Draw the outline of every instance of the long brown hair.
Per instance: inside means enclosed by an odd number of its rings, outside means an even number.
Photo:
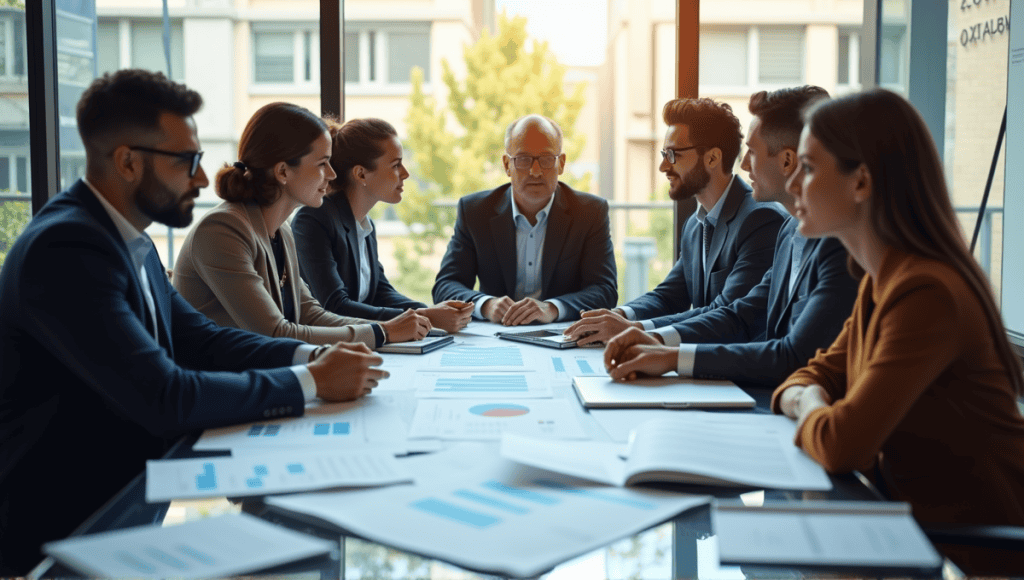
[[[1024,393],[1024,379],[1021,364],[1011,347],[986,276],[971,254],[966,244],[948,192],[939,155],[926,125],[914,107],[899,95],[883,89],[875,89],[816,104],[806,112],[806,125],[817,140],[836,158],[840,170],[848,173],[863,165],[868,169],[875,192],[870,207],[872,225],[882,241],[895,249],[945,263],[959,272],[979,299],[999,355],[1018,394]],[[854,262],[851,266],[860,277],[865,270]]]
[[[303,107],[285,102],[274,102],[260,108],[249,120],[240,139],[238,153],[239,163],[222,167],[218,172],[215,181],[217,194],[224,200],[242,202],[253,201],[262,206],[272,204],[280,194],[278,183],[273,177],[273,167],[282,161],[293,167],[299,166],[302,157],[312,151],[314,141],[327,130],[327,125],[319,117]]]

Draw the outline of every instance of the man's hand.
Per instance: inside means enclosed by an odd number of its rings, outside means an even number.
[[[465,328],[470,322],[474,309],[474,303],[454,300],[449,300],[428,308],[417,309],[419,314],[428,318],[432,326],[453,334]]]
[[[492,322],[500,323],[508,310],[515,302],[507,296],[489,298],[485,301],[481,309],[481,313],[484,317]]]
[[[528,297],[510,305],[501,320],[501,324],[508,326],[515,326],[528,324],[535,321],[543,323],[553,322],[557,318],[558,312],[557,307],[549,302],[544,302]]]
[[[393,343],[404,342],[412,340],[419,340],[425,337],[427,333],[432,328],[431,322],[428,318],[417,313],[411,309],[409,309],[387,322],[380,323],[384,329],[388,342]]]
[[[659,376],[677,368],[678,360],[678,348],[663,346],[654,336],[635,328],[629,328],[610,340],[605,350],[605,366],[612,379],[623,381],[634,380],[640,375]]]
[[[596,309],[581,313],[581,319],[565,330],[564,334],[574,340],[578,341],[579,346],[597,343],[608,343],[610,339],[628,328],[642,329],[642,325],[638,322],[628,321],[619,310]]]
[[[317,396],[327,402],[339,402],[355,400],[370,393],[379,381],[389,377],[389,373],[379,367],[384,360],[363,344],[339,342],[334,345],[307,366],[315,381]]]

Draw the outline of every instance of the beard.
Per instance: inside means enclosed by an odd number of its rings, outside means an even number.
[[[706,187],[710,180],[710,173],[705,169],[703,165],[698,164],[679,179],[674,187],[670,187],[669,196],[673,201],[682,201],[690,198],[696,195]]]
[[[137,205],[142,213],[154,221],[172,227],[185,227],[192,222],[194,204],[187,203],[198,196],[199,192],[198,188],[189,191],[179,196],[157,178],[151,165],[146,163],[142,180],[134,192]]]

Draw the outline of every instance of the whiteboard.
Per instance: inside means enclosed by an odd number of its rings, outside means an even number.
[[[1020,25],[1009,30],[1009,47],[1007,81],[1006,161],[1005,165],[1001,308],[1010,340],[1019,347],[1024,347],[1024,31]],[[1010,6],[1010,22],[1024,22],[1024,0],[1012,0]]]

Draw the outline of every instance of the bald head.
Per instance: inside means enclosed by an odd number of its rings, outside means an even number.
[[[560,127],[552,120],[544,116],[534,114],[522,117],[511,123],[508,127],[505,134],[504,145],[507,152],[528,133],[538,133],[545,136],[553,145],[556,151],[560,152],[562,148],[562,133]]]

